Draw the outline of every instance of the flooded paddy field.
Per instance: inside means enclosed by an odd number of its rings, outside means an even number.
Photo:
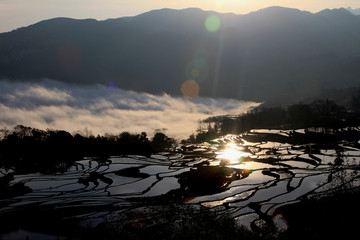
[[[0,169],[2,193],[0,201],[0,218],[9,220],[2,228],[3,240],[27,231],[41,233],[48,231],[61,236],[61,229],[56,229],[56,221],[75,223],[85,226],[94,227],[117,218],[123,218],[121,221],[147,225],[149,219],[155,218],[156,209],[175,204],[179,206],[191,206],[197,209],[206,208],[221,216],[230,216],[239,225],[251,230],[270,228],[282,231],[288,229],[288,219],[282,214],[284,207],[299,203],[306,199],[323,197],[338,191],[352,191],[360,186],[360,138],[328,140],[320,143],[305,137],[304,131],[254,130],[244,135],[228,135],[214,140],[209,143],[180,145],[173,151],[160,153],[151,157],[137,156],[115,156],[108,158],[83,158],[64,172],[51,174],[32,173],[20,175],[10,169]],[[42,225],[48,218],[54,221],[47,230]],[[293,141],[294,134],[302,141]],[[41,218],[40,223],[34,220]]]

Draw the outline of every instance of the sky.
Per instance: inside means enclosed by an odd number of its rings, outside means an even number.
[[[5,32],[13,30],[17,28],[27,26],[46,19],[57,17],[68,17],[80,19],[91,18],[101,20],[126,16],[133,16],[155,9],[167,8],[180,9],[195,7],[207,10],[212,10],[220,12],[231,12],[239,14],[244,14],[271,6],[280,6],[300,9],[312,12],[317,12],[327,8],[331,9],[336,8],[345,7],[360,8],[360,0],[0,0],[0,32]]]

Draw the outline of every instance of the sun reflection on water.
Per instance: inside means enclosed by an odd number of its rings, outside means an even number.
[[[239,164],[243,162],[245,157],[247,157],[251,155],[250,153],[244,151],[243,152],[244,148],[232,142],[226,144],[225,149],[215,153],[217,154],[216,158],[222,160],[227,161],[228,164]]]

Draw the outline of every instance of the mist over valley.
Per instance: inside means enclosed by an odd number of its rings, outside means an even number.
[[[133,133],[147,132],[150,136],[158,129],[163,130],[170,136],[180,140],[186,138],[197,130],[199,120],[215,115],[238,114],[242,113],[260,104],[255,102],[248,102],[232,99],[215,99],[203,97],[193,98],[174,97],[167,94],[156,95],[119,89],[113,86],[95,85],[72,85],[51,80],[42,80],[35,83],[29,82],[13,82],[2,80],[0,84],[0,128],[10,129],[19,124],[44,129],[63,129],[74,133],[91,134],[119,133],[126,131]]]

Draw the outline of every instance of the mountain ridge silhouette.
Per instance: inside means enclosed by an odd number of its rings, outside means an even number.
[[[360,67],[360,16],[355,15],[344,9],[325,10],[315,13],[280,7],[271,7],[247,14],[220,13],[193,8],[181,10],[165,9],[155,10],[135,16],[104,20],[60,18],[45,20],[35,24],[6,33],[0,33],[0,78],[5,79],[25,81],[37,81],[44,78],[48,78],[68,83],[81,84],[111,84],[127,90],[142,91],[156,94],[164,92],[174,95],[181,95],[181,86],[187,80],[192,79],[198,83],[201,96],[272,102],[288,102],[315,98],[325,89],[350,88],[359,87]],[[211,32],[206,29],[205,22],[209,16],[216,16],[220,25],[219,29]]]

